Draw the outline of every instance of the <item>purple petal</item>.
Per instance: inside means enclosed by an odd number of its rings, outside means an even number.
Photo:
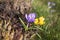
[[[34,20],[36,16],[36,14],[35,13],[31,13],[28,15],[26,14],[25,16],[28,22],[34,22]]]
[[[25,18],[28,19],[28,15],[26,14],[25,13]]]

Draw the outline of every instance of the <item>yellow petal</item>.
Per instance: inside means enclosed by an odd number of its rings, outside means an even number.
[[[38,19],[36,18],[34,22],[34,24],[36,24],[37,26],[38,22]]]
[[[40,17],[39,18],[40,21],[44,21],[46,19],[42,16]]]
[[[46,23],[44,21],[40,21],[39,24],[40,25],[44,25]]]

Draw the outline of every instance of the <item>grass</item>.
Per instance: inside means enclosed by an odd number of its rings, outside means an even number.
[[[55,2],[56,3],[56,6],[55,7],[57,7],[54,10],[56,10],[56,11],[51,13],[51,12],[49,12],[50,11],[50,9],[48,8],[48,5],[47,5],[48,4],[48,1],[47,0],[34,0],[33,4],[32,5],[33,6],[33,10],[31,11],[36,12],[37,15],[37,17],[44,16],[45,17],[45,21],[46,22],[45,25],[42,26],[42,27],[39,26],[36,26],[40,28],[36,28],[38,29],[41,28],[44,29],[44,31],[39,30],[38,35],[37,36],[35,36],[36,39],[33,40],[37,40],[37,39],[40,40],[40,37],[42,40],[60,40],[60,32],[59,31],[60,31],[60,25],[59,24],[60,24],[60,17],[58,16],[60,12],[59,12],[60,9],[59,9],[59,6],[57,6],[58,4],[60,4],[60,0],[50,0],[51,2]],[[51,10],[52,10],[52,7]],[[39,35],[39,36],[38,36]]]

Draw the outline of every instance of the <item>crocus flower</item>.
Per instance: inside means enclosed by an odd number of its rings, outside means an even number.
[[[34,24],[38,25],[42,25],[45,24],[45,20],[44,22],[45,18],[42,16],[40,17],[35,19]]]
[[[48,2],[48,8],[54,8],[54,6],[57,5],[53,2]]]
[[[35,13],[31,13],[29,14],[25,14],[25,18],[26,18],[28,22],[34,22],[36,15]]]
[[[42,15],[39,19],[39,25],[41,25],[45,24],[45,20],[44,22],[45,19]]]

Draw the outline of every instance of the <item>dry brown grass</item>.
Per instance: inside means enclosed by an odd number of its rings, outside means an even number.
[[[22,21],[26,21],[24,15],[25,13],[29,13],[31,10],[31,1],[29,0],[30,1],[26,0],[0,0],[0,40],[23,40],[24,29],[20,21],[19,22],[19,17],[20,17],[25,20]]]

